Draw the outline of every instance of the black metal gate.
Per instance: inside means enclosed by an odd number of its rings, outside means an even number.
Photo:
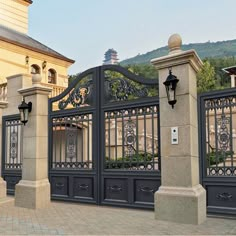
[[[49,177],[51,185],[52,199],[95,203],[100,204],[138,207],[153,208],[154,192],[160,187],[160,180],[159,117],[158,81],[145,79],[137,76],[122,67],[113,65],[106,65],[90,69],[79,75],[62,94],[49,100]]]
[[[15,191],[15,185],[21,180],[22,172],[22,148],[23,142],[22,123],[21,124],[20,119],[19,115],[12,115],[10,116],[4,116],[2,120],[3,127],[2,132],[2,176],[5,181],[6,181],[7,185],[7,194],[13,195]]]
[[[199,96],[199,134],[200,150],[201,178],[203,186],[206,188],[207,194],[207,207],[208,213],[221,214],[236,214],[236,88],[231,89],[207,93]]]

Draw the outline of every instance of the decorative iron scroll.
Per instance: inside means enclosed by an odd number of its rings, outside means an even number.
[[[215,109],[220,109],[224,107],[225,108],[236,106],[236,96],[229,96],[231,97],[216,98],[210,99],[205,102],[205,108],[210,110]]]
[[[131,156],[135,154],[135,150],[134,146],[136,141],[136,137],[135,132],[136,125],[131,119],[127,121],[124,126],[125,134],[125,142],[127,146],[126,145],[127,150],[126,152],[127,156]]]
[[[230,133],[229,133],[227,125],[229,125],[230,121],[230,117],[226,117],[224,113],[223,115],[222,113],[221,118],[217,119],[217,125],[219,126],[218,137],[218,142],[220,146],[220,149],[225,152],[226,151],[228,150],[230,141]]]
[[[123,190],[121,186],[115,185],[111,186],[108,186],[107,189],[108,190],[111,192],[121,192]]]
[[[216,198],[222,201],[230,201],[228,200],[232,199],[233,195],[232,197],[232,194],[226,192],[222,192],[224,193],[217,194]]]
[[[4,168],[9,169],[21,169],[22,163],[22,159],[21,154],[22,154],[21,150],[22,146],[22,139],[21,141],[22,136],[22,132],[21,128],[22,124],[20,120],[16,119],[17,120],[12,120],[6,121],[6,130],[5,143],[6,141],[5,147],[8,147],[4,157]]]
[[[66,158],[69,158],[70,160],[70,161],[74,158],[76,158],[77,142],[76,144],[77,136],[77,129],[67,128],[66,131]]]
[[[236,167],[209,167],[207,173],[208,175],[213,176],[236,176]]]
[[[139,88],[133,83],[123,78],[119,78],[109,79],[106,78],[105,83],[105,101],[119,101],[128,100],[129,96],[139,97],[139,98],[148,96],[148,88],[143,86],[143,84],[141,88]]]
[[[158,145],[158,107],[156,104],[151,106],[121,109],[105,112],[105,143],[106,147],[105,160],[105,169],[114,169],[134,171],[146,171],[159,170]]]
[[[155,190],[149,187],[143,187],[139,186],[138,189],[139,192],[147,193],[151,193],[154,194]]]
[[[85,169],[91,169],[93,167],[93,163],[92,161],[89,161],[85,162],[58,162],[54,163],[54,166],[52,167],[57,168],[70,168]]]
[[[11,135],[10,140],[11,140],[10,145],[10,157],[11,159],[15,159],[17,156],[17,149],[18,139],[17,135],[18,135],[16,131],[14,131],[9,135]]]
[[[81,85],[81,86],[76,88],[72,91],[70,93],[67,98],[62,100],[58,103],[58,107],[60,110],[64,110],[68,105],[72,105],[74,109],[75,108],[80,107],[80,106],[91,103],[93,87],[93,83],[92,80],[90,80],[85,84]]]

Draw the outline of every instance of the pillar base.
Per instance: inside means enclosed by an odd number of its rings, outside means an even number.
[[[47,178],[43,180],[34,181],[22,180],[16,185],[15,192],[15,206],[33,209],[43,208],[47,207],[50,203],[50,197],[51,199],[50,192],[50,184]]]
[[[6,183],[0,176],[0,199],[5,198],[6,198]]]
[[[158,220],[170,221],[173,222],[191,224],[200,224],[204,222],[206,218],[206,193],[204,188],[200,184],[193,187],[188,188],[182,187],[171,187],[161,186],[157,192],[155,192],[155,218]]]

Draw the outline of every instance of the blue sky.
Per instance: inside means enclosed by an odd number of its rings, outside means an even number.
[[[166,45],[170,35],[174,33],[179,33],[182,37],[184,44],[199,42],[212,42],[236,39],[236,0],[118,0],[51,0],[45,1],[39,0],[35,0],[29,9],[29,35],[57,51],[70,58],[77,61],[69,70],[69,74],[74,74],[85,70],[94,66],[101,65],[104,58],[104,54],[107,49],[113,48],[118,52],[118,56],[120,60],[132,57],[138,54],[142,54],[155,49]]]

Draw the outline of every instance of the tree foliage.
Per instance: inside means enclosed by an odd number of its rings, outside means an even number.
[[[206,58],[203,60],[204,64],[203,67],[197,75],[197,79],[198,93],[200,93],[212,90],[219,89],[230,88],[230,76],[223,71],[222,69],[226,67],[235,66],[236,64],[236,59],[233,55],[232,57],[212,58]],[[158,79],[158,72],[154,66],[150,64],[132,64],[123,66],[133,73],[148,79]],[[108,75],[110,77],[121,77],[115,72],[110,71]],[[79,74],[78,72],[77,74],[69,76],[69,83],[75,79]]]
[[[197,76],[197,89],[198,93],[206,92],[207,91],[212,90],[214,89],[216,84],[215,77],[215,72],[214,67],[212,67],[210,63],[207,61],[205,61],[202,68],[201,69],[198,73]]]

